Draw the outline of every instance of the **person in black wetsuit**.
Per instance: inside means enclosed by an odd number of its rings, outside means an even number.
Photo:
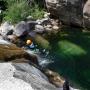
[[[69,81],[67,80],[66,79],[63,85],[63,90],[70,90],[69,85]]]

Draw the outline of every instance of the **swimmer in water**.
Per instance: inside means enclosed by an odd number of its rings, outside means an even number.
[[[26,41],[26,46],[31,49],[34,49],[35,47],[34,42],[33,44],[32,39],[31,41],[30,39]]]

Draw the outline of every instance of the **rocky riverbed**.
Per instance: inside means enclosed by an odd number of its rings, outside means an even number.
[[[9,22],[2,23],[0,29],[0,61],[4,63],[1,63],[1,73],[0,73],[4,79],[0,81],[2,86],[4,83],[5,87],[2,87],[4,89],[2,90],[7,90],[4,88],[6,87],[10,90],[14,90],[14,86],[17,90],[54,90],[63,90],[69,88],[71,89],[69,90],[78,90],[69,86],[67,82],[66,84],[64,78],[57,73],[52,71],[48,69],[43,68],[40,63],[44,61],[45,58],[42,58],[39,53],[41,52],[34,52],[29,49],[31,48],[26,48],[26,41],[30,39],[38,46],[42,47],[44,49],[43,51],[44,53],[46,48],[47,50],[51,49],[49,41],[47,39],[47,35],[53,35],[57,34],[60,30],[61,26],[61,23],[56,19],[52,19],[48,16],[51,14],[47,13],[46,12],[45,18],[37,20],[33,20],[32,17],[29,17],[26,21],[22,21],[18,23],[15,25],[13,25]],[[22,83],[22,86],[19,87],[20,83]],[[16,85],[15,87],[13,83],[13,81]],[[46,52],[47,55],[50,52]],[[35,47],[36,49],[38,48],[36,47]],[[10,85],[7,84],[11,83],[10,84]],[[6,78],[7,76],[7,80]],[[17,85],[16,83],[17,81]]]
[[[37,62],[37,60],[36,56],[32,55],[31,53],[31,56],[29,52],[29,54],[27,53],[23,50],[8,42],[3,40],[0,40],[0,62],[1,60],[0,67],[0,77],[1,75],[0,80],[0,90],[17,90],[15,89],[20,90],[62,90],[62,88],[60,89],[55,87],[54,85],[50,84],[49,80],[48,79],[40,70],[33,66],[37,66],[38,68],[37,64],[38,63],[32,62],[36,60]]]

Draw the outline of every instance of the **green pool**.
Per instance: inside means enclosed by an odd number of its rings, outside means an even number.
[[[51,34],[51,36],[48,36],[48,39],[50,43],[51,48],[50,53],[50,55],[54,57],[54,63],[49,64],[48,67],[59,73],[63,76],[69,80],[71,85],[77,87],[81,88],[81,90],[90,90],[90,32],[88,31],[82,32],[81,30],[83,29],[78,28],[64,27],[60,32],[55,35],[56,34]]]

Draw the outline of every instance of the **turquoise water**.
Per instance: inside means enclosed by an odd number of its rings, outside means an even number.
[[[80,90],[90,90],[90,32],[84,32],[80,31],[83,29],[77,28],[65,27],[61,29],[63,30],[59,32],[61,33],[57,33],[56,35],[52,33],[52,35],[47,37],[49,38],[48,39],[50,43],[51,48],[50,53],[50,55],[54,57],[54,63],[49,64],[48,68],[52,69],[57,72],[61,75],[69,80],[71,85],[76,87],[83,88]]]

